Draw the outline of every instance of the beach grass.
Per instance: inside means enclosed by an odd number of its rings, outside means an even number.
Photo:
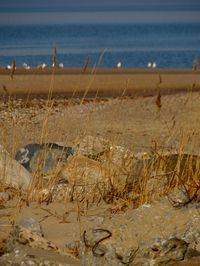
[[[76,182],[72,190],[71,199],[87,203],[91,200],[94,204],[102,201],[109,204],[120,200],[130,206],[135,207],[152,201],[166,195],[177,187],[184,187],[190,199],[195,197],[199,187],[199,157],[191,153],[185,154],[184,147],[191,143],[196,144],[193,136],[197,137],[200,128],[193,127],[186,131],[175,132],[176,128],[176,117],[180,112],[180,106],[176,106],[173,110],[170,121],[161,121],[165,115],[163,109],[164,102],[163,91],[166,82],[164,75],[158,71],[155,75],[154,91],[155,99],[154,103],[155,107],[156,121],[158,125],[165,124],[167,132],[166,143],[163,144],[162,149],[158,148],[160,140],[156,138],[151,148],[151,153],[147,152],[150,156],[156,157],[156,162],[149,163],[148,159],[144,157],[144,168],[141,176],[138,177],[139,182],[129,191],[117,189],[114,184],[115,176],[112,176],[113,170],[113,165],[107,168],[105,175],[107,178],[106,184],[93,184],[92,195],[88,191],[87,184],[81,196],[75,193]],[[28,110],[32,104],[30,97],[32,90],[20,101],[16,100],[14,94],[11,93],[7,86],[3,85],[4,94],[3,99],[6,104],[6,112],[11,113],[11,123],[9,131],[12,129],[11,140],[7,133],[8,129],[3,122],[1,125],[2,130],[1,134],[2,144],[9,148],[13,157],[19,145],[18,140],[24,137],[17,135],[19,122],[18,117],[12,116],[18,107]],[[55,91],[56,68],[52,68],[52,72],[49,79],[48,91],[41,107],[43,114],[37,139],[38,143],[47,143],[52,136],[52,131],[50,136],[50,132],[49,121],[57,101],[53,96]],[[89,76],[81,98],[75,97],[76,91],[82,87],[82,75],[78,81],[78,86],[75,87],[71,97],[65,101],[70,109],[77,105],[80,110],[84,106],[88,106],[92,103],[98,106],[101,98],[97,87],[94,96],[88,102],[87,97],[98,77],[97,70],[98,66],[101,62],[105,51],[103,51],[97,63],[93,68]],[[52,175],[47,183],[43,183],[43,176],[40,176],[39,171],[34,174],[33,179],[29,188],[26,203],[33,200],[50,202],[52,198],[52,194],[59,179],[60,170]],[[121,112],[123,112],[124,101],[131,98],[126,93],[130,85],[130,78],[129,75],[120,89],[121,93],[117,98],[117,109],[115,105],[111,120],[107,126],[112,129],[113,117],[118,117]],[[173,139],[174,134],[179,141],[175,148],[176,158],[169,163],[164,154],[169,142]],[[183,107],[191,100],[191,96],[196,86],[196,74],[191,77],[191,86],[186,85],[187,91]],[[65,120],[59,118],[56,122],[56,132],[57,140],[59,143],[59,129]],[[86,126],[80,131],[78,123],[76,129],[76,134],[80,133],[83,139],[88,134]],[[88,112],[84,118],[86,124],[91,125],[95,121],[91,119],[92,113]],[[117,143],[121,135],[115,134],[112,144]],[[164,187],[160,188],[162,177],[168,180]],[[149,191],[149,180],[155,183],[151,191]],[[23,124],[24,135],[28,130],[29,125]],[[84,74],[89,63],[89,56],[83,69]],[[43,167],[45,159],[45,153],[43,158],[38,167]],[[103,138],[110,139],[109,130],[107,130],[108,136],[103,133]],[[128,122],[119,117],[121,124]],[[56,52],[54,49],[54,63],[56,63]],[[16,77],[14,77],[11,84],[15,84]],[[77,169],[74,169],[74,179],[76,173]],[[131,82],[135,84],[135,80],[132,78]],[[153,179],[152,172],[156,173]],[[132,173],[127,173],[127,178]],[[114,86],[111,82],[111,86],[114,90]],[[124,162],[125,165],[130,162]]]

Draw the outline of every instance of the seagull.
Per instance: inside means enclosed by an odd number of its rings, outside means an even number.
[[[156,68],[157,67],[156,62],[153,62],[152,67],[152,68]]]
[[[62,63],[60,63],[59,66],[59,68],[64,68],[64,64]]]
[[[42,69],[46,68],[47,66],[47,64],[43,63],[41,67],[42,67]]]
[[[152,63],[150,61],[147,66],[149,68],[153,67],[152,66]]]
[[[119,62],[118,61],[117,68],[121,68],[122,64],[123,63]]]
[[[13,69],[13,63],[12,65],[8,65],[7,64],[6,69],[11,70]],[[16,70],[16,65],[14,69]]]
[[[29,70],[30,68],[31,67],[26,64],[28,63],[23,63],[23,67],[24,69]]]
[[[44,63],[37,66],[38,69],[43,69],[47,67],[47,64]]]
[[[12,67],[11,65],[7,65],[6,68],[7,69],[9,70],[13,68]]]

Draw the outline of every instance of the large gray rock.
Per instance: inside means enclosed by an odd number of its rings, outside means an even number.
[[[104,139],[90,136],[87,136],[79,142],[77,149],[77,154],[67,162],[60,173],[62,178],[66,181],[68,185],[67,189],[63,185],[63,190],[65,190],[68,198],[73,198],[72,192],[81,201],[84,199],[89,202],[98,201],[103,198],[107,203],[113,202],[114,198],[131,198],[137,201],[142,197],[142,202],[154,200],[170,192],[177,184],[180,185],[182,176],[193,176],[194,172],[196,177],[200,176],[200,168],[198,165],[199,157],[196,155],[170,153],[150,154],[143,152],[136,154],[120,146],[113,145],[108,141]],[[61,193],[63,196],[62,186],[59,186],[59,192],[55,194],[60,198]]]
[[[54,193],[56,197],[61,199],[60,195],[62,194],[64,198],[76,199],[90,203],[98,202],[103,199],[107,203],[112,201],[116,196],[124,193],[124,189],[126,186],[127,178],[129,173],[128,166],[124,165],[123,168],[120,163],[114,163],[114,156],[104,160],[100,161],[89,158],[85,156],[75,155],[69,159],[65,165],[60,172],[60,180],[66,181],[64,182],[68,184],[66,189],[66,184],[59,184],[56,188],[56,192]],[[62,187],[65,192],[63,194]],[[117,161],[120,159],[116,159]]]
[[[88,202],[98,202],[102,199],[108,202],[112,201],[115,196],[122,194],[126,186],[127,180],[133,160],[135,160],[134,154],[123,147],[114,145],[109,141],[99,137],[86,136],[86,137],[79,141],[77,145],[77,151],[75,155],[69,159],[59,174],[61,179],[66,181],[68,185],[68,189],[66,189],[64,185],[62,189],[66,191],[66,196],[72,199],[74,194],[80,201],[84,200]],[[55,194],[60,198],[60,195],[63,194],[61,186],[58,187]]]
[[[183,153],[185,154],[168,153],[164,154],[160,153],[150,156],[150,158],[146,158],[133,161],[127,181],[126,186],[126,192],[130,192],[134,190],[138,185],[144,197],[144,201],[148,201],[156,199],[165,194],[168,194],[173,188],[182,184],[183,180],[189,185],[200,177],[200,157],[196,155],[189,154]],[[190,180],[187,178],[190,177]]]
[[[10,157],[9,153],[5,150],[3,146],[0,145],[0,181],[4,184],[10,186],[14,186],[12,187],[27,189],[30,183],[31,179],[31,174],[21,165],[16,161]]]
[[[175,153],[169,153],[165,154],[159,153],[158,154],[150,156],[149,158],[145,159],[141,159],[134,161],[134,162],[131,169],[131,173],[130,177],[131,179],[131,176],[138,177],[144,177],[145,175],[149,177],[149,178],[154,177],[165,174],[165,176],[167,175],[170,177],[178,176],[182,176],[184,174],[194,173],[198,176],[200,176],[200,156],[185,153],[181,154]]]
[[[143,265],[149,266],[154,265],[168,265],[200,255],[200,227],[199,204],[195,203],[191,204],[184,208],[174,208],[166,197],[150,205],[143,205],[134,210],[130,210],[125,213],[116,215],[111,218],[107,218],[92,230],[88,230],[83,233],[82,240],[84,247],[84,251],[82,257],[84,261],[85,265],[130,265],[134,266]]]
[[[60,169],[66,162],[68,157],[74,154],[74,151],[72,147],[67,147],[53,143],[47,143],[41,144],[33,143],[25,146],[19,149],[16,153],[15,159],[29,171],[41,175],[47,175],[60,170]]]

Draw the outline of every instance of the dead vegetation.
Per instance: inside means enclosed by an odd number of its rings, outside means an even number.
[[[99,155],[96,157],[87,156],[93,162],[95,166],[91,174],[95,175],[95,172],[103,175],[104,179],[99,180],[94,178],[95,182],[84,182],[84,170],[80,176],[83,179],[81,185],[77,178],[79,165],[74,165],[71,174],[71,187],[65,192],[66,196],[65,199],[72,201],[77,201],[88,208],[93,204],[99,204],[103,202],[107,204],[114,204],[117,202],[122,202],[122,206],[130,206],[134,208],[142,204],[151,202],[151,201],[169,193],[177,187],[184,187],[188,195],[189,199],[198,199],[200,162],[198,154],[188,153],[184,152],[184,147],[191,143],[195,144],[195,139],[199,133],[199,128],[192,127],[190,131],[186,132],[182,129],[178,132],[176,132],[177,115],[181,114],[180,106],[173,107],[170,120],[162,121],[165,116],[167,106],[163,97],[161,102],[161,96],[162,88],[164,81],[159,73],[156,87],[157,95],[155,102],[160,114],[155,120],[159,124],[164,125],[167,132],[166,137],[166,143],[162,145],[162,149],[158,149],[160,140],[155,139],[148,157],[138,160],[126,161],[126,157],[122,163],[120,171],[116,171],[116,166],[112,162],[111,153],[105,157],[106,163],[102,164],[99,160]],[[17,109],[28,110],[32,107],[37,106],[38,110],[42,110],[43,114],[38,142],[45,143],[49,138],[49,123],[56,107],[60,105],[59,100],[52,99],[54,73],[52,73],[52,79],[47,100],[36,100],[36,104],[26,96],[28,100],[22,101],[15,100],[10,97],[5,98],[1,110],[13,115]],[[28,192],[28,196],[25,202],[36,200],[49,203],[53,200],[53,194],[57,189],[60,180],[61,168],[50,175],[47,182],[38,172],[34,173],[33,179]],[[62,114],[62,108],[72,108],[77,106],[81,108],[85,103],[87,94],[95,78],[96,65],[93,70],[93,75],[89,83],[82,99],[80,99],[78,106],[73,98],[63,101],[63,104],[58,112]],[[176,146],[176,151],[170,152],[166,155],[165,150],[169,142],[172,142],[175,133],[180,142]],[[118,98],[118,107],[115,106],[113,112],[117,112],[116,117],[121,111],[123,114],[123,104],[128,99],[124,97],[124,90],[122,96]],[[13,132],[19,123],[19,116],[12,117],[11,115],[10,121]],[[3,134],[1,140],[10,141],[5,135],[7,129],[4,120],[1,125]],[[191,105],[192,93],[193,90],[189,91],[182,106],[183,107],[189,102]],[[126,184],[124,187],[116,186],[115,181],[120,178],[125,178]],[[94,123],[90,120],[93,113],[89,111],[84,118],[86,124]],[[135,165],[141,168],[139,172],[136,172],[137,178],[133,181],[135,173]],[[85,71],[90,61],[88,55],[83,71]],[[91,101],[98,106],[99,98],[96,97]],[[119,117],[121,124],[126,123],[123,117]],[[54,64],[56,64],[56,49],[54,49]],[[123,168],[126,164],[132,165],[131,169]],[[15,144],[12,150],[13,154],[19,144]],[[81,133],[86,136],[89,133],[83,130]],[[63,120],[56,122],[59,127]],[[12,143],[16,140],[14,132]],[[41,157],[40,167],[44,161]],[[125,89],[126,91],[129,81],[127,81]],[[116,140],[120,134],[116,134],[115,136]],[[112,120],[109,126],[112,129]],[[34,117],[29,117],[30,122]],[[112,119],[116,115],[112,113]],[[86,161],[84,167],[88,167]],[[78,124],[76,130],[79,131]],[[157,129],[159,134],[159,125]],[[7,93],[6,87],[4,92]],[[120,206],[119,209],[124,209]],[[130,179],[132,183],[129,183]]]

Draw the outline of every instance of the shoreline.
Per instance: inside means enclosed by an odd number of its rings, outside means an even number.
[[[114,97],[127,96],[131,97],[140,96],[152,96],[157,95],[159,89],[162,95],[191,91],[200,91],[200,71],[195,71],[188,69],[126,69],[122,68],[118,69],[112,69],[98,68],[93,70],[88,68],[83,74],[83,70],[79,68],[67,68],[61,69],[55,68],[37,69],[37,68],[28,70],[22,69],[16,69],[12,80],[11,78],[9,70],[0,68],[0,96],[11,95],[17,97],[27,98],[27,96],[31,98],[37,97],[45,98],[46,96],[57,97],[75,98]]]
[[[83,68],[75,67],[58,68],[58,67],[52,68],[54,67],[47,67],[43,69],[41,68],[34,67],[27,70],[22,67],[17,68],[15,71],[15,75],[25,75],[36,74],[40,75],[45,74],[51,75],[49,74],[104,74],[145,74],[149,73],[150,74],[154,73],[167,74],[195,74],[200,75],[200,69],[199,69],[195,71],[191,69],[193,68],[94,68],[87,68],[86,71],[83,71]],[[6,67],[0,67],[0,75],[8,75],[10,74],[10,70],[5,68]]]

